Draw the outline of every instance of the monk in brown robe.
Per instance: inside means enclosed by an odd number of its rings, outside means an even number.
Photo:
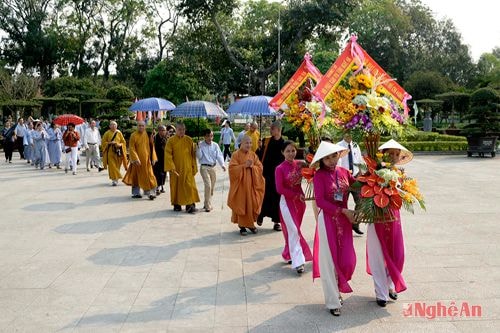
[[[137,124],[137,131],[132,134],[129,141],[129,145],[130,165],[123,179],[124,183],[132,187],[132,198],[141,198],[141,187],[145,193],[151,201],[155,199],[154,191],[157,185],[156,179],[154,175],[152,166],[157,162],[157,158],[154,146],[148,134],[145,129],[145,122],[139,121]]]
[[[253,233],[257,233],[257,229],[254,224],[261,210],[265,187],[265,180],[262,174],[263,167],[258,157],[252,150],[252,140],[249,136],[245,135],[241,142],[240,147],[232,156],[229,165],[229,174],[230,184],[227,204],[232,210],[231,221],[239,226],[241,235],[247,235],[246,227]]]

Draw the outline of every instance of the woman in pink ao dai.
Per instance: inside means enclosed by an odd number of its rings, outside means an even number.
[[[275,175],[276,189],[280,197],[280,217],[282,230],[285,240],[285,245],[282,256],[285,261],[291,262],[292,267],[301,275],[304,271],[304,263],[312,260],[312,254],[308,245],[302,234],[300,229],[306,207],[304,193],[301,186],[302,175],[301,170],[303,162],[295,159],[297,151],[294,142],[288,140],[284,142],[282,150],[285,160],[275,170]]]

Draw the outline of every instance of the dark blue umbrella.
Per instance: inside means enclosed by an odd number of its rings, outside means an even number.
[[[180,104],[170,113],[171,117],[199,118],[202,117],[227,117],[227,115],[222,108],[215,104],[210,102],[202,101],[191,101]]]
[[[134,103],[128,110],[136,112],[141,111],[168,111],[173,110],[176,106],[171,102],[165,99],[152,97],[148,98],[142,99]]]
[[[269,96],[259,95],[261,96],[252,96],[243,98],[237,101],[230,105],[227,111],[228,114],[240,114],[258,116],[275,116],[276,114],[275,110],[269,106],[269,101],[273,98]]]

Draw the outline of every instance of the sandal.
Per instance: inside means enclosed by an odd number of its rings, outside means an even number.
[[[330,309],[330,313],[334,316],[340,316],[341,312],[340,314],[340,308],[336,308],[338,309]]]
[[[394,291],[389,291],[389,297],[393,300],[397,300],[398,298],[398,294]]]
[[[304,273],[305,269],[304,265],[300,265],[300,266],[296,268],[297,273],[300,274]]]
[[[276,231],[282,231],[280,223],[275,223],[273,229]]]

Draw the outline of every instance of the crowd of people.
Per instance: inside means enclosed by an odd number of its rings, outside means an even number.
[[[2,133],[6,162],[11,162],[13,149],[17,146],[21,158],[41,169],[55,167],[60,169],[65,154],[65,170],[77,174],[79,149],[85,150],[87,171],[94,167],[100,171],[106,169],[112,186],[117,186],[120,179],[131,188],[132,199],[139,199],[145,196],[152,201],[165,190],[165,182],[169,182],[170,202],[174,211],[182,211],[182,206],[189,215],[197,212],[196,204],[201,201],[194,176],[200,172],[204,187],[203,210],[210,213],[214,208],[212,200],[216,183],[216,165],[229,174],[228,206],[231,210],[231,222],[237,225],[241,236],[256,234],[267,216],[273,224],[273,229],[282,233],[284,237],[283,259],[299,274],[304,274],[306,262],[312,261],[312,278],[321,278],[326,306],[334,316],[339,316],[343,301],[341,294],[353,292],[349,283],[355,270],[356,262],[352,231],[363,234],[356,222],[355,209],[348,207],[349,194],[353,196],[354,203],[358,204],[359,194],[351,188],[363,162],[359,147],[347,133],[337,145],[326,139],[321,142],[310,165],[318,169],[314,176],[314,215],[317,227],[312,251],[300,230],[307,205],[302,185],[302,169],[305,165],[304,161],[296,159],[297,149],[295,142],[283,139],[279,120],[270,125],[270,136],[262,139],[256,122],[247,124],[242,132],[236,136],[228,119],[223,123],[220,142],[214,142],[214,133],[208,128],[203,133],[203,140],[196,142],[186,134],[186,126],[181,122],[167,126],[159,125],[152,134],[147,133],[145,121],[138,121],[136,131],[130,136],[129,145],[113,120],[101,139],[97,122],[93,120],[80,126],[70,123],[63,130],[53,123],[30,120],[26,125],[21,117],[14,127],[8,120]],[[394,222],[370,224],[367,229],[367,272],[373,276],[377,305],[384,307],[389,299],[396,300],[398,293],[405,290],[406,286],[401,274],[404,262],[404,249],[399,210],[393,210]],[[392,140],[379,148],[389,155],[393,166],[408,160],[411,154],[406,148]]]

